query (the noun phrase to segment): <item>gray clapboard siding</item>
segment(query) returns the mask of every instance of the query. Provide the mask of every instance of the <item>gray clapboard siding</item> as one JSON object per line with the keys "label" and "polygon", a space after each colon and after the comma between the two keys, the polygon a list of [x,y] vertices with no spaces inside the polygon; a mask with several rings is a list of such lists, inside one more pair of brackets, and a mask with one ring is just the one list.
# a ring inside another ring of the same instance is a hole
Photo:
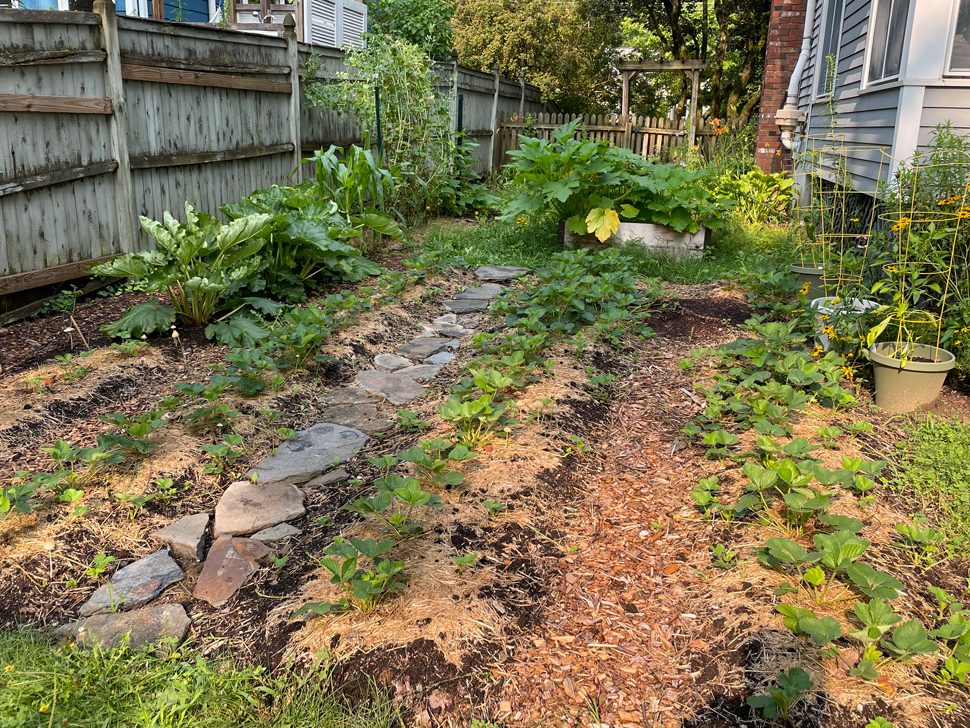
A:
{"label": "gray clapboard siding", "polygon": [[[115,180],[122,165],[131,170],[131,213],[159,219],[166,210],[180,217],[186,200],[202,211],[216,213],[220,204],[235,201],[257,188],[290,183],[296,146],[306,155],[313,149],[359,142],[361,132],[332,110],[310,107],[300,95],[298,140],[293,139],[291,91],[287,50],[292,39],[253,35],[219,28],[167,23],[125,16],[115,17],[119,48],[106,52],[99,14],[0,9],[0,94],[107,99],[106,60],[121,64],[121,100],[127,121],[127,159],[114,159],[110,113],[73,113],[70,105],[57,113],[0,111],[0,295],[84,274],[85,262],[124,251]],[[457,91],[463,95],[463,126],[480,145],[475,154],[479,170],[489,168],[495,86],[493,74],[458,67]],[[299,43],[295,51],[302,74],[312,57],[317,77],[326,80],[347,69],[342,51]],[[540,112],[544,106],[538,89],[509,80],[501,80],[498,110]],[[439,66],[441,92],[452,98],[454,63]],[[137,249],[148,249],[152,243],[134,220]],[[252,80],[276,83],[252,89]],[[311,165],[302,165],[304,174],[312,174]]]}
{"label": "gray clapboard siding", "polygon": [[800,107],[809,109],[805,149],[827,148],[822,140],[839,140],[830,147],[841,151],[855,188],[860,191],[873,192],[888,179],[890,166],[883,152],[889,153],[894,143],[899,95],[898,87],[860,93],[871,2],[867,0],[848,0],[845,5],[839,47],[836,84],[833,93],[834,116],[830,114],[829,100],[826,96],[818,97],[817,90],[820,76],[826,72],[826,60],[820,54],[824,2],[817,2],[811,57],[801,81]]}
{"label": "gray clapboard siding", "polygon": [[925,148],[931,144],[935,127],[948,121],[951,123],[955,132],[966,135],[970,134],[970,92],[965,88],[928,87],[925,91],[918,140],[918,147]]}

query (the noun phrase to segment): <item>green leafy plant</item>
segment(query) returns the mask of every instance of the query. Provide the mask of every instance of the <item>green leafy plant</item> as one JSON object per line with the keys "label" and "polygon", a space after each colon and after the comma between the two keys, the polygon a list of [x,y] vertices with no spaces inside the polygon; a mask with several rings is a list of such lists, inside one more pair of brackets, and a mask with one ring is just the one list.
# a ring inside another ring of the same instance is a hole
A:
{"label": "green leafy plant", "polygon": [[364,515],[373,516],[382,523],[386,530],[401,538],[416,538],[424,532],[422,522],[412,520],[411,516],[415,507],[438,508],[442,505],[441,497],[423,491],[417,478],[406,478],[396,474],[390,474],[374,482],[379,493],[369,498],[360,498],[342,507],[346,510]]}
{"label": "green leafy plant", "polygon": [[[187,202],[185,208],[186,223],[181,223],[166,211],[163,224],[141,216],[142,227],[158,244],[158,249],[140,253],[130,253],[92,268],[94,275],[117,277],[135,277],[143,279],[147,290],[167,292],[175,312],[181,321],[190,324],[208,323],[212,319],[220,299],[231,287],[239,285],[258,267],[259,261],[257,254],[266,242],[260,235],[272,220],[268,214],[255,214],[236,219],[226,225],[221,225],[216,218],[198,212]],[[173,321],[165,323],[166,330]]]}
{"label": "green leafy plant", "polygon": [[[336,603],[324,602],[306,604],[293,613],[294,618],[310,612],[320,615],[355,610],[361,613],[367,613],[377,608],[381,601],[406,587],[405,563],[388,559],[382,556],[396,545],[392,540],[377,541],[372,539],[363,540],[351,537],[345,541],[342,536],[336,536],[332,545],[323,550],[326,555],[320,559],[320,565],[331,574],[331,583],[343,586],[347,595]],[[361,563],[365,557],[370,561],[371,569],[362,568]]]}
{"label": "green leafy plant", "polygon": [[726,203],[714,199],[698,184],[702,176],[675,165],[650,164],[634,152],[602,141],[575,138],[581,120],[577,119],[553,131],[549,140],[520,136],[518,149],[508,153],[514,160],[507,168],[513,176],[513,184],[521,187],[524,191],[504,208],[503,217],[510,220],[549,209],[574,233],[581,236],[594,235],[602,243],[617,231],[621,216],[626,219],[670,225],[679,231],[697,232],[701,223],[717,225]]}
{"label": "green leafy plant", "polygon": [[411,432],[413,433],[425,431],[430,425],[428,421],[422,419],[418,413],[405,409],[398,409],[395,421],[405,432]]}
{"label": "green leafy plant", "polygon": [[777,686],[768,686],[768,695],[751,696],[747,698],[747,704],[752,707],[761,709],[764,717],[770,720],[778,717],[787,723],[791,723],[791,709],[804,695],[814,687],[814,683],[806,671],[798,667],[793,667],[786,671],[777,675]]}
{"label": "green leafy plant", "polygon": [[934,556],[939,550],[939,546],[944,538],[944,534],[918,521],[911,524],[896,524],[894,528],[900,534],[893,542],[894,547],[908,552],[915,565],[928,569],[934,565],[935,561]]}
{"label": "green leafy plant", "polygon": [[488,511],[490,519],[507,510],[507,506],[504,504],[483,499],[482,504]]}
{"label": "green leafy plant", "polygon": [[724,544],[716,544],[709,547],[712,557],[712,562],[714,566],[725,570],[733,569],[738,563],[737,556],[737,552],[733,550],[729,550]]}
{"label": "green leafy plant", "polygon": [[456,556],[452,557],[452,561],[456,566],[458,570],[458,575],[462,576],[465,568],[476,564],[480,555],[472,553],[473,554],[467,554],[463,556]]}

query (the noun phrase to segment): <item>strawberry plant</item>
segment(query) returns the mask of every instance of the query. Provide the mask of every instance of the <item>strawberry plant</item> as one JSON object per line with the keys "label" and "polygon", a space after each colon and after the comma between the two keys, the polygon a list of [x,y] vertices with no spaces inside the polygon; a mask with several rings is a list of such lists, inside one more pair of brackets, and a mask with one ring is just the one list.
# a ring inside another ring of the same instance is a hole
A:
{"label": "strawberry plant", "polygon": [[[330,582],[345,588],[346,596],[335,603],[327,602],[308,603],[292,614],[293,618],[312,612],[321,615],[355,610],[361,613],[373,611],[386,598],[406,588],[405,563],[388,559],[382,556],[396,545],[392,540],[377,541],[372,539],[363,540],[351,537],[345,541],[342,536],[336,536],[332,545],[323,550],[326,555],[320,559],[320,565],[331,574]],[[372,568],[362,568],[361,563],[366,557]]]}
{"label": "strawberry plant", "polygon": [[417,478],[407,478],[394,474],[390,474],[374,482],[379,492],[370,498],[358,498],[355,502],[342,506],[346,510],[360,514],[373,516],[384,525],[385,529],[400,538],[416,538],[423,533],[422,523],[410,519],[415,507],[437,508],[442,506],[441,497],[423,491]]}
{"label": "strawberry plant", "polygon": [[792,667],[787,672],[779,673],[777,677],[777,686],[768,686],[768,695],[749,696],[746,701],[749,706],[756,708],[760,708],[765,718],[770,720],[778,717],[787,723],[791,723],[791,708],[809,691],[814,687],[814,683],[806,671],[797,667]]}

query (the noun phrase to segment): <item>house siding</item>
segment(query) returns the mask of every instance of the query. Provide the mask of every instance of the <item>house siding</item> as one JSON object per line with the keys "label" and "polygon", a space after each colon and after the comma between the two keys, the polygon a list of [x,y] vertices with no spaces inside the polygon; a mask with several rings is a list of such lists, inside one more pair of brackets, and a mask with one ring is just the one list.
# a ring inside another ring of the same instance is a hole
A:
{"label": "house siding", "polygon": [[923,149],[930,145],[935,127],[939,124],[950,121],[955,132],[964,135],[970,135],[970,88],[962,87],[943,88],[939,87],[926,87],[918,137],[918,146]]}
{"label": "house siding", "polygon": [[863,79],[867,31],[872,0],[848,0],[845,4],[837,70],[838,75],[834,91],[833,117],[828,97],[815,97],[819,74],[825,72],[825,59],[820,56],[821,33],[826,0],[819,0],[813,30],[812,55],[800,82],[800,107],[809,113],[803,151],[823,148],[836,139],[836,145],[843,148],[847,171],[852,175],[854,187],[857,191],[875,192],[880,182],[886,182],[890,172],[889,155],[894,142],[899,102],[899,88],[860,92]]}

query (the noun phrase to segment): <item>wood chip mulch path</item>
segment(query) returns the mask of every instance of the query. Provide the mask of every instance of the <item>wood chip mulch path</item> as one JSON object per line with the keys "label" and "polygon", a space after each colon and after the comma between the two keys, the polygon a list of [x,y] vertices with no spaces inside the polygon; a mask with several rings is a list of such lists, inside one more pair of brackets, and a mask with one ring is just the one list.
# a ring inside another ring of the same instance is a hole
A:
{"label": "wood chip mulch path", "polygon": [[495,718],[505,725],[630,727],[678,725],[698,710],[702,701],[696,683],[709,677],[702,673],[711,636],[701,626],[712,622],[701,599],[704,588],[703,569],[709,569],[710,525],[697,519],[688,494],[698,478],[698,453],[685,447],[680,430],[700,409],[692,397],[692,379],[675,366],[693,347],[734,339],[740,332],[722,319],[691,341],[660,339],[656,358],[643,360],[641,370],[616,384],[621,397],[614,407],[612,421],[595,434],[599,472],[583,478],[588,490],[588,510],[566,515],[561,527],[563,554],[555,564],[551,598],[542,623],[521,639],[512,661],[492,672],[503,684]]}

